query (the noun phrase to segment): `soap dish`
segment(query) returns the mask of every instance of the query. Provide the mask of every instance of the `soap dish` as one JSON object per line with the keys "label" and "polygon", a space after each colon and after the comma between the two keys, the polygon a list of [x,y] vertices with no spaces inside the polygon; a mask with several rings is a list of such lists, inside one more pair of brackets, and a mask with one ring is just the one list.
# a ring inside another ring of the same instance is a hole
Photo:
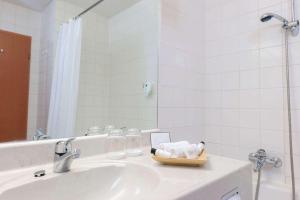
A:
{"label": "soap dish", "polygon": [[168,165],[191,166],[200,166],[204,165],[207,161],[207,155],[206,151],[203,151],[200,156],[196,159],[177,158],[168,158],[157,156],[152,156],[152,158],[156,161],[161,163],[162,164]]}

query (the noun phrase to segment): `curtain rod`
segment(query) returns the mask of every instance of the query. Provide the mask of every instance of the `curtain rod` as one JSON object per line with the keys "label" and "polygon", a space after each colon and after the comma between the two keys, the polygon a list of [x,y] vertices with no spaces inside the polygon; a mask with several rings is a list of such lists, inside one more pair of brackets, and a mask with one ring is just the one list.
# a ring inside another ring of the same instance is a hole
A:
{"label": "curtain rod", "polygon": [[89,11],[91,10],[99,4],[103,2],[105,0],[101,0],[97,1],[97,2],[93,4],[85,10],[73,18],[76,19],[77,19],[88,12]]}

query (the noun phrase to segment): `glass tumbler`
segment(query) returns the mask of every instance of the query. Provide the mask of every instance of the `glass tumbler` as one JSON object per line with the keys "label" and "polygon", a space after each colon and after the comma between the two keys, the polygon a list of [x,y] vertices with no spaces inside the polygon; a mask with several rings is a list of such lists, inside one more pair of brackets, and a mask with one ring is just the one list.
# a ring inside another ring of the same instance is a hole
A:
{"label": "glass tumbler", "polygon": [[107,141],[107,150],[108,152],[107,157],[110,159],[116,159],[114,160],[122,159],[126,157],[126,138],[121,129],[113,129],[115,130],[111,130],[108,134]]}
{"label": "glass tumbler", "polygon": [[110,132],[115,129],[115,126],[113,125],[106,125],[103,132],[104,134],[109,135]]}
{"label": "glass tumbler", "polygon": [[87,135],[99,135],[103,134],[103,129],[97,126],[92,126],[94,127],[90,127],[87,131]]}
{"label": "glass tumbler", "polygon": [[142,146],[142,138],[140,130],[136,129],[137,128],[132,128],[127,131],[126,138],[126,151],[128,156],[139,156],[143,154],[143,152],[141,148]]}

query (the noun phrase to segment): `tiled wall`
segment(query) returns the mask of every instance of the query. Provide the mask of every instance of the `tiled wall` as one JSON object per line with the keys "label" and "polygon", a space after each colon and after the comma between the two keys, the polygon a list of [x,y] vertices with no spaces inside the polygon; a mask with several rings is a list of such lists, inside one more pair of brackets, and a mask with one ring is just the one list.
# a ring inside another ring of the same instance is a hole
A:
{"label": "tiled wall", "polygon": [[[202,139],[206,140],[209,152],[234,158],[246,160],[249,153],[255,151],[259,148],[265,148],[270,154],[281,157],[284,161],[284,168],[264,171],[264,178],[268,180],[290,183],[287,124],[285,77],[284,41],[283,32],[277,20],[266,23],[260,23],[259,18],[263,12],[275,12],[289,18],[289,1],[285,0],[206,0],[200,1],[162,0],[162,31],[159,76],[159,127],[172,130],[174,140],[187,139],[195,142]],[[300,183],[300,155],[299,96],[300,48],[300,36],[290,40],[291,63],[292,97],[295,164],[297,183]],[[296,1],[298,14],[300,18],[300,2]]]}
{"label": "tiled wall", "polygon": [[184,139],[192,141],[199,141],[203,140],[203,129],[200,123],[203,117],[202,104],[203,104],[202,91],[204,87],[203,82],[204,58],[203,54],[204,48],[203,17],[203,2],[198,0],[188,0],[184,1],[176,0],[161,0],[161,28],[160,51],[159,80],[158,97],[158,124],[159,128],[171,131],[173,140],[180,140]]}
{"label": "tiled wall", "polygon": [[[267,23],[260,23],[259,18],[264,12],[275,12],[289,19],[289,1],[283,1],[279,0],[273,1],[257,0],[253,1],[233,0],[228,1],[214,0],[205,1],[205,76],[204,80],[205,88],[204,92],[205,100],[203,106],[205,115],[203,122],[204,132],[209,143],[210,151],[222,155],[246,160],[249,153],[255,151],[259,148],[264,148],[272,155],[277,155],[285,161],[282,169],[266,170],[265,179],[289,183],[288,138],[286,103],[284,42],[283,31],[278,21],[274,20]],[[299,37],[291,40],[292,76],[292,93],[294,125],[295,167],[298,180],[300,176],[299,132],[297,117],[300,113],[297,109],[298,96],[297,81],[299,77],[298,55],[300,48]]]}
{"label": "tiled wall", "polygon": [[[144,129],[157,128],[157,89],[158,49],[159,7],[159,1],[155,0],[143,0],[109,19],[110,52],[111,56],[110,77],[109,114],[109,119],[110,123],[114,124],[118,127],[134,127]],[[147,80],[153,83],[153,93],[148,97],[144,97],[142,85]]]}
{"label": "tiled wall", "polygon": [[41,13],[10,3],[6,1],[0,0],[0,29],[17,33],[33,37],[32,38],[31,54],[30,75],[29,103],[28,116],[28,128],[27,130],[28,134],[28,138],[31,139],[37,125],[38,103],[39,81],[39,68],[40,46],[40,41]]}

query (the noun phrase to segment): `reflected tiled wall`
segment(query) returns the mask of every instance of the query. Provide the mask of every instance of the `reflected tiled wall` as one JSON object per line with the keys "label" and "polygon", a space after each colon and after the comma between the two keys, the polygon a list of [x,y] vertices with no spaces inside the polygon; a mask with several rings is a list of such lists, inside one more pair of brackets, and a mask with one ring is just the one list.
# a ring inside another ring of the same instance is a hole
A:
{"label": "reflected tiled wall", "polygon": [[[79,94],[76,130],[76,135],[83,135],[80,132],[85,130],[92,126],[96,126],[103,127],[109,124],[113,124],[117,127],[135,127],[143,129],[156,127],[156,105],[157,93],[156,89],[158,61],[158,17],[159,9],[157,0],[143,0],[127,9],[112,16],[104,16],[95,9],[83,16],[83,32]],[[57,15],[56,19],[58,32],[59,24],[64,22],[80,13],[84,8],[63,0],[57,0]],[[144,97],[142,85],[144,80],[149,80],[154,83],[152,95],[148,98]]]}
{"label": "reflected tiled wall", "polygon": [[41,23],[41,36],[42,34],[40,46],[39,79],[38,105],[37,122],[37,128],[41,129],[46,131],[47,127],[48,116],[50,99],[53,68],[54,62],[56,38],[56,25],[55,21],[56,7],[56,2],[55,0],[50,3],[47,6],[42,12]]}
{"label": "reflected tiled wall", "polygon": [[[159,9],[158,7],[159,3],[157,0],[143,0],[129,8],[115,15],[109,19],[110,53],[111,57],[110,76],[109,111],[109,119],[110,123],[114,124],[118,127],[134,127],[142,129],[152,129],[157,127],[157,88],[158,50],[158,25],[159,21],[158,17]],[[153,93],[148,97],[144,96],[142,85],[147,80],[153,83]]]}

